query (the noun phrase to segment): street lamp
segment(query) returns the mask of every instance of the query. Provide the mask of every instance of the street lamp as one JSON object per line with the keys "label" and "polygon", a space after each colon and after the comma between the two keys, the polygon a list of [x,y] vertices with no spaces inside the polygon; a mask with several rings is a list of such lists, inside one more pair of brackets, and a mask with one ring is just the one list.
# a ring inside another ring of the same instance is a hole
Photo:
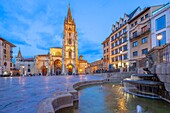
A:
{"label": "street lamp", "polygon": [[122,51],[120,51],[121,57],[121,68],[122,66]]}
{"label": "street lamp", "polygon": [[160,32],[157,36],[157,41],[158,39],[159,46],[161,46],[161,42],[162,38],[163,37],[161,33]]}

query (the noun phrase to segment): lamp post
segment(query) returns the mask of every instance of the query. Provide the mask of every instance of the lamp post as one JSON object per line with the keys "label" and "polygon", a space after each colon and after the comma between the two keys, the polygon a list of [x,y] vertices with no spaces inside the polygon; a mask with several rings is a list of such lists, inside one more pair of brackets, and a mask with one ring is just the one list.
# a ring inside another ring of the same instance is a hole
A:
{"label": "lamp post", "polygon": [[161,46],[162,34],[160,32],[157,36],[157,41],[158,39],[159,46]]}
{"label": "lamp post", "polygon": [[122,51],[120,51],[121,57],[121,69],[122,67]]}

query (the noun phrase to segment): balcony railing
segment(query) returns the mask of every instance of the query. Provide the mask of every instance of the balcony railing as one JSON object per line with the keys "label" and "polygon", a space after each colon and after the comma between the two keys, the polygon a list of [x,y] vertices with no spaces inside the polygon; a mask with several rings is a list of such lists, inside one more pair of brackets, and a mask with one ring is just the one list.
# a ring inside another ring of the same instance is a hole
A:
{"label": "balcony railing", "polygon": [[113,41],[119,38],[120,37],[127,37],[127,31],[124,32],[120,35],[116,36],[114,39],[110,40]]}
{"label": "balcony railing", "polygon": [[132,36],[131,38],[130,36],[130,40],[140,37],[150,32],[150,28],[149,27],[146,31],[138,32],[137,33],[137,34]]}

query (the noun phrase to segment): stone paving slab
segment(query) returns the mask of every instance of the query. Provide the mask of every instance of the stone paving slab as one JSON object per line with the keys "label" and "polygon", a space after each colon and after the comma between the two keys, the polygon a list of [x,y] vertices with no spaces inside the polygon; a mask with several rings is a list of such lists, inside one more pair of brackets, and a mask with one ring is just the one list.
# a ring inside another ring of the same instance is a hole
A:
{"label": "stone paving slab", "polygon": [[89,76],[83,75],[79,75],[81,76],[47,76],[25,77],[16,77],[0,78],[0,113],[35,113],[37,109],[39,102],[46,98],[47,98],[57,93],[64,92],[66,92],[72,84],[79,82],[93,80],[103,80],[105,77],[101,75],[87,75]]}

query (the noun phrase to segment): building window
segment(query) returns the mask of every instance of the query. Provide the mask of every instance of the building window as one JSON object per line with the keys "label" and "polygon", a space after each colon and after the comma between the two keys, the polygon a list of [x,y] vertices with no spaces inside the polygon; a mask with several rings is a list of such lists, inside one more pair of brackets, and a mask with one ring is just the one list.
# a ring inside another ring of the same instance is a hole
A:
{"label": "building window", "polygon": [[112,62],[114,62],[114,56],[112,59]]}
{"label": "building window", "polygon": [[[160,33],[162,35],[162,39],[160,41],[160,45],[162,45],[166,44],[166,31],[164,31]],[[156,38],[156,45],[159,46],[159,42]],[[157,33],[157,35],[158,35],[158,34]],[[156,37],[157,37],[157,36],[156,35]]]}
{"label": "building window", "polygon": [[136,37],[137,37],[137,31],[133,32],[133,38]]}
{"label": "building window", "polygon": [[111,40],[112,38],[112,42],[114,40],[114,36],[112,36]]}
{"label": "building window", "polygon": [[114,51],[112,51],[112,55],[114,55]]}
{"label": "building window", "polygon": [[142,49],[142,54],[147,54],[148,53],[148,49],[146,48],[144,49]]}
{"label": "building window", "polygon": [[146,32],[147,30],[147,25],[141,28],[142,33]]}
{"label": "building window", "polygon": [[166,16],[165,15],[161,17],[156,20],[156,31],[160,30],[166,27]]}
{"label": "building window", "polygon": [[146,37],[144,38],[142,38],[142,44],[147,43],[148,42],[148,38]]}
{"label": "building window", "polygon": [[30,68],[29,70],[28,68],[28,72],[31,72]]}
{"label": "building window", "polygon": [[118,56],[116,56],[115,59],[115,61],[118,61]]}
{"label": "building window", "polygon": [[128,57],[128,55],[126,54],[124,54],[124,59],[125,61]]}
{"label": "building window", "polygon": [[134,41],[136,42],[133,42],[133,47],[137,47],[138,45],[138,41]]}
{"label": "building window", "polygon": [[139,23],[136,21],[135,24],[136,25]]}
{"label": "building window", "polygon": [[13,67],[13,65],[14,64],[10,63],[10,67]]}
{"label": "building window", "polygon": [[69,38],[71,35],[71,33],[69,33]]}
{"label": "building window", "polygon": [[72,44],[72,40],[70,38],[68,41],[69,44]]}
{"label": "building window", "polygon": [[141,17],[141,21],[145,20],[144,19],[144,17]]}
{"label": "building window", "polygon": [[123,42],[127,42],[127,37],[123,37]]}
{"label": "building window", "polygon": [[123,48],[124,51],[127,51],[127,45],[124,45]]}
{"label": "building window", "polygon": [[120,38],[119,43],[119,45],[122,44],[122,40]]}
{"label": "building window", "polygon": [[133,52],[133,56],[138,56],[138,51],[134,51],[136,52]]}
{"label": "building window", "polygon": [[131,24],[131,27],[135,26],[133,25],[135,24]]}
{"label": "building window", "polygon": [[118,54],[118,49],[115,49],[115,54]]}
{"label": "building window", "polygon": [[118,38],[117,34],[115,34],[115,38]]}
{"label": "building window", "polygon": [[69,58],[73,57],[72,56],[72,52],[70,50],[69,52]]}
{"label": "building window", "polygon": [[124,22],[126,25],[126,20]]}
{"label": "building window", "polygon": [[115,44],[115,46],[118,46],[118,41],[116,41]]}
{"label": "building window", "polygon": [[119,36],[121,36],[122,32],[121,30],[119,33]]}
{"label": "building window", "polygon": [[105,49],[104,52],[105,54]]}
{"label": "building window", "polygon": [[149,17],[149,14],[146,14],[145,17],[145,19]]}
{"label": "building window", "polygon": [[4,48],[6,48],[6,43],[4,43]]}
{"label": "building window", "polygon": [[123,33],[126,33],[126,30],[128,29],[124,28],[123,31]]}
{"label": "building window", "polygon": [[122,47],[120,47],[119,50],[119,52],[122,51]]}
{"label": "building window", "polygon": [[108,53],[108,48],[107,51]]}
{"label": "building window", "polygon": [[6,54],[6,49],[4,49],[4,54]]}

